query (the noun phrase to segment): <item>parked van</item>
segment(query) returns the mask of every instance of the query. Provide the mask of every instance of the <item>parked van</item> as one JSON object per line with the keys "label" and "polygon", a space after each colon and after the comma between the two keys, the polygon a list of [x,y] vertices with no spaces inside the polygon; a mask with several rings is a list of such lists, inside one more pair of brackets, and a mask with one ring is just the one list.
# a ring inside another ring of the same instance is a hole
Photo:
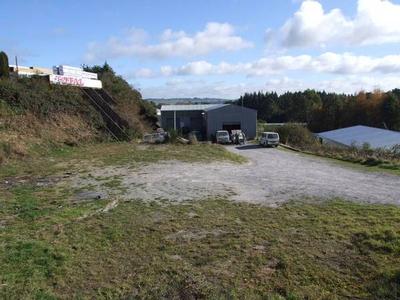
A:
{"label": "parked van", "polygon": [[280,139],[279,134],[275,132],[263,132],[259,141],[259,143],[261,146],[270,147],[276,147],[279,145]]}
{"label": "parked van", "polygon": [[220,130],[216,132],[216,142],[220,144],[230,144],[231,142],[230,136],[228,131],[224,130]]}

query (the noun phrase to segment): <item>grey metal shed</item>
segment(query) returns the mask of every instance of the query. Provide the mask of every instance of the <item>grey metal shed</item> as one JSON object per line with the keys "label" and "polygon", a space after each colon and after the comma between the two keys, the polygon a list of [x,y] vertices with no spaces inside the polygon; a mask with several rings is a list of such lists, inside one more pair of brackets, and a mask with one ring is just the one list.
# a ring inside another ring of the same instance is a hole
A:
{"label": "grey metal shed", "polygon": [[396,145],[400,145],[400,132],[377,128],[359,125],[356,126],[348,127],[319,133],[316,135],[320,138],[326,143],[330,144],[334,144],[340,146],[348,147],[353,145],[358,147],[362,147],[366,142],[372,148],[390,148]]}
{"label": "grey metal shed", "polygon": [[161,108],[161,126],[166,130],[175,129],[189,132],[190,131],[199,131],[202,135],[204,137],[209,140],[213,138],[217,130],[226,130],[230,131],[236,129],[241,129],[246,135],[248,139],[253,139],[256,137],[257,115],[257,111],[253,109],[248,108],[231,104],[211,104],[209,105],[163,105]]}

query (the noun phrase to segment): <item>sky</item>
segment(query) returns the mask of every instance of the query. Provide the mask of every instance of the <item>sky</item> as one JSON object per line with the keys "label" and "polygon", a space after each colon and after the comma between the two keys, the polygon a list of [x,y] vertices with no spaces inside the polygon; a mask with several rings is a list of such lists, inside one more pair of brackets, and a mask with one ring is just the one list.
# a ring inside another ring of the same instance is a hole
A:
{"label": "sky", "polygon": [[324,90],[334,92],[353,93],[378,89],[387,90],[400,87],[400,0],[189,0],[137,0],[133,1],[73,0],[0,0],[0,49],[8,53],[11,64],[18,55],[19,65],[49,67],[62,64],[75,66],[101,64],[107,61],[116,71],[141,92],[144,98],[164,98],[205,97],[235,99],[245,92],[262,91],[275,91],[279,93],[308,89]]}

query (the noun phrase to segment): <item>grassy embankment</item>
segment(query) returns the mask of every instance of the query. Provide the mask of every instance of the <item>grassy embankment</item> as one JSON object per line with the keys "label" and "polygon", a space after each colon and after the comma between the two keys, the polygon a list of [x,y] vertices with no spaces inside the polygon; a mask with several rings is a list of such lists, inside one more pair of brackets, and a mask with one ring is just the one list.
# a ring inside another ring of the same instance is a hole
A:
{"label": "grassy embankment", "polygon": [[[386,205],[365,205],[336,200],[322,203],[308,202],[294,202],[275,208],[233,202],[217,198],[177,205],[165,202],[144,203],[140,200],[122,203],[108,212],[101,211],[110,201],[102,200],[73,203],[70,199],[74,191],[64,187],[38,185],[28,180],[9,187],[0,186],[0,298],[32,298],[41,299],[64,298],[211,298],[268,298],[272,299],[371,298],[397,299],[400,286],[400,207]],[[42,176],[71,170],[77,172],[90,165],[138,164],[167,159],[204,162],[216,159],[226,159],[241,163],[241,158],[226,152],[223,148],[210,145],[184,145],[151,146],[146,149],[127,144],[99,145],[63,149],[22,163],[14,162],[1,169],[1,176],[18,175]]]}
{"label": "grassy embankment", "polygon": [[[31,78],[0,78],[0,166],[10,159],[22,158],[34,154],[43,148],[58,148],[64,145],[82,145],[88,143],[111,141],[111,136],[107,128],[107,120],[98,112],[79,87],[51,85],[42,77],[33,77]],[[112,96],[114,101],[112,107],[125,121],[123,130],[125,136],[133,139],[139,137],[144,133],[152,130],[156,120],[156,109],[154,105],[142,99],[140,93],[129,85],[123,78],[115,74],[111,67],[106,64],[102,66],[95,66],[88,69],[97,73],[103,84],[104,89]]]}

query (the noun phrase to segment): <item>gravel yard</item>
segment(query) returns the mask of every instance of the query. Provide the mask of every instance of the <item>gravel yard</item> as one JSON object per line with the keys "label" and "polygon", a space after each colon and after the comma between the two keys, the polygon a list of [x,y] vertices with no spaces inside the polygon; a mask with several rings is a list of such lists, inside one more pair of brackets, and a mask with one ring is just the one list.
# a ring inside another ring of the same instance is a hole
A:
{"label": "gravel yard", "polygon": [[[293,199],[312,198],[329,199],[338,197],[349,200],[374,203],[387,203],[400,204],[400,178],[395,175],[363,171],[345,167],[321,158],[304,155],[278,149],[260,148],[254,144],[240,147],[228,146],[229,151],[245,156],[250,162],[243,164],[236,164],[224,162],[204,163],[187,163],[176,161],[167,161],[162,163],[152,164],[136,168],[110,166],[91,170],[90,176],[80,177],[73,177],[69,183],[78,188],[85,186],[96,187],[96,191],[118,196],[123,199],[162,200],[166,200],[179,202],[189,200],[203,199],[213,196],[225,196],[233,200],[274,205]],[[104,178],[112,178],[118,181],[113,185],[104,183]]]}

